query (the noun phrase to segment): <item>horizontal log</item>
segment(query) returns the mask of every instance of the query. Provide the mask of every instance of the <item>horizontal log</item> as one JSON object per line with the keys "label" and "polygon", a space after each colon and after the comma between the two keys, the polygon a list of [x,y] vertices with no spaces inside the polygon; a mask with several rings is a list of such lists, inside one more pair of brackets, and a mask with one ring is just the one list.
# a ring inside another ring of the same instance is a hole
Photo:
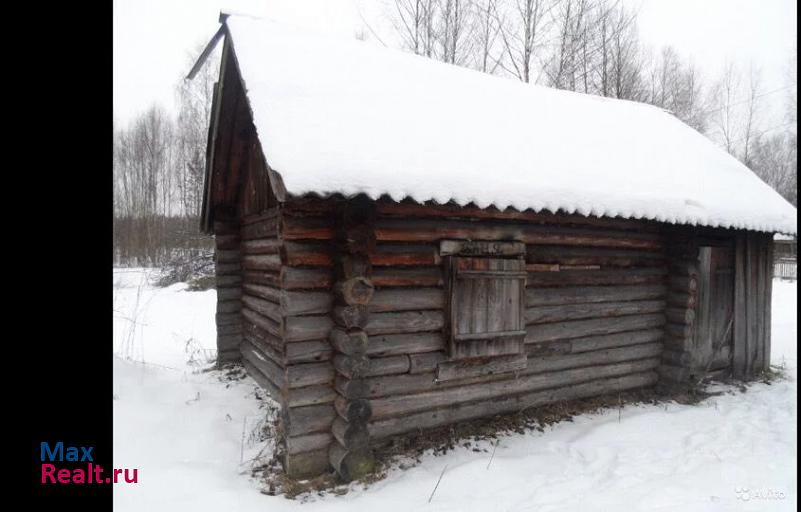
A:
{"label": "horizontal log", "polygon": [[364,399],[354,400],[350,400],[338,395],[334,402],[337,413],[340,417],[350,422],[356,421],[365,422],[370,418],[372,411],[369,401]]}
{"label": "horizontal log", "polygon": [[283,400],[287,407],[297,407],[332,403],[338,396],[330,382],[322,385],[315,385],[296,388],[283,388]]}
{"label": "horizontal log", "polygon": [[553,372],[576,368],[586,368],[589,373],[593,372],[596,367],[609,364],[614,364],[618,362],[648,358],[658,358],[663,350],[663,345],[660,341],[623,347],[598,350],[566,355],[529,358],[524,374],[530,374],[546,372]]}
{"label": "horizontal log", "polygon": [[226,325],[231,325],[240,324],[242,320],[242,315],[239,313],[216,313],[215,317],[215,321],[217,326]]}
{"label": "horizontal log", "polygon": [[291,388],[297,388],[331,383],[334,379],[334,370],[332,366],[329,362],[324,362],[320,363],[309,363],[289,365],[285,370],[287,386]]}
{"label": "horizontal log", "polygon": [[316,340],[312,341],[285,343],[285,348],[286,360],[288,364],[307,362],[318,362],[330,360],[332,357],[333,351],[330,343],[326,340]]}
{"label": "horizontal log", "polygon": [[439,248],[440,256],[450,256],[454,255],[469,256],[493,256],[497,257],[512,256],[516,256],[525,254],[525,245],[521,242],[508,242],[504,241],[496,242],[492,242],[469,240],[441,240]]}
{"label": "horizontal log", "polygon": [[242,339],[242,333],[223,334],[217,333],[217,350],[220,352],[229,351],[238,349],[240,343]]}
{"label": "horizontal log", "polygon": [[369,255],[369,260],[372,265],[377,267],[416,266],[427,266],[439,265],[441,261],[435,245],[411,245],[407,244],[399,245],[379,244],[374,252]]}
{"label": "horizontal log", "polygon": [[436,267],[396,268],[379,268],[373,269],[371,280],[374,286],[379,287],[416,287],[439,286],[443,286],[443,276],[441,268]]}
{"label": "horizontal log", "polygon": [[286,376],[283,368],[275,362],[261,350],[248,340],[243,340],[240,346],[240,350],[244,360],[249,362],[252,366],[259,370],[263,375],[269,379],[276,389],[280,390],[284,385],[286,381]]}
{"label": "horizontal log", "polygon": [[266,239],[245,240],[241,242],[241,250],[243,254],[279,254],[279,251],[284,242],[276,238],[268,238]]}
{"label": "horizontal log", "polygon": [[329,471],[329,448],[323,448],[323,449],[293,454],[285,453],[283,459],[283,467],[287,476],[294,479],[312,478]]}
{"label": "horizontal log", "polygon": [[241,322],[237,322],[239,323],[232,324],[218,325],[216,326],[217,334],[219,335],[242,334],[242,326]]}
{"label": "horizontal log", "polygon": [[526,309],[525,314],[525,324],[533,324],[592,318],[612,317],[637,314],[665,312],[665,302],[661,300],[651,300],[649,301],[636,301],[614,302],[594,303],[548,306],[542,306]]}
{"label": "horizontal log", "polygon": [[280,324],[271,319],[252,310],[245,306],[242,310],[242,317],[252,324],[266,331],[272,335],[280,339],[284,337]]}
{"label": "horizontal log", "polygon": [[440,363],[448,360],[448,358],[441,350],[436,352],[432,352],[409,355],[410,363],[410,367],[409,372],[412,374],[426,373],[435,371]]}
{"label": "horizontal log", "polygon": [[260,314],[268,318],[279,325],[282,321],[282,314],[280,306],[274,303],[264,299],[245,294],[241,299],[241,304],[250,310]]}
{"label": "horizontal log", "polygon": [[369,443],[369,437],[366,422],[348,422],[340,417],[336,417],[332,424],[332,433],[335,439],[344,447],[350,450],[355,449],[362,449],[367,447]]}
{"label": "horizontal log", "polygon": [[251,283],[246,280],[242,285],[242,291],[250,296],[262,298],[272,302],[276,304],[280,304],[282,290],[273,286]]}
{"label": "horizontal log", "polygon": [[524,350],[529,357],[535,357],[550,356],[562,354],[567,354],[571,352],[572,346],[571,340],[563,340],[559,341],[551,341],[524,345]]}
{"label": "horizontal log", "polygon": [[216,313],[232,313],[239,312],[242,307],[242,303],[239,299],[229,300],[217,301],[216,306]]}
{"label": "horizontal log", "polygon": [[257,214],[253,214],[242,217],[240,221],[241,225],[249,225],[262,222],[267,221],[274,219],[279,216],[280,213],[278,207],[271,207]]}
{"label": "horizontal log", "polygon": [[356,329],[354,328],[364,329],[368,322],[368,311],[367,306],[359,305],[350,305],[348,306],[335,306],[331,315],[335,324],[340,327],[347,329]]}
{"label": "horizontal log", "polygon": [[[243,318],[242,325],[242,333],[247,336],[248,339],[259,346],[269,347],[274,352],[279,354],[283,353],[284,345],[282,338],[252,323],[249,319]],[[277,361],[282,361],[284,357],[273,357]]]}
{"label": "horizontal log", "polygon": [[242,268],[248,270],[263,270],[278,271],[281,267],[281,259],[279,255],[275,254],[261,254],[257,255],[244,255],[241,262]]}
{"label": "horizontal log", "polygon": [[238,287],[236,288],[222,288],[216,290],[217,300],[220,301],[232,300],[236,300],[241,299],[242,289]]}
{"label": "horizontal log", "polygon": [[666,317],[669,322],[679,324],[692,324],[695,318],[695,313],[694,309],[686,308],[669,307],[665,311]]}
{"label": "horizontal log", "polygon": [[568,304],[627,301],[640,300],[650,300],[663,298],[667,292],[667,286],[660,284],[653,284],[649,285],[617,286],[581,286],[558,288],[526,288],[526,301],[527,307],[546,306]]}
{"label": "horizontal log", "polygon": [[525,369],[527,365],[527,358],[525,354],[520,354],[516,355],[483,358],[467,359],[455,361],[445,361],[438,364],[436,376],[438,382],[476,377],[485,375],[489,375],[520,371]]}
{"label": "horizontal log", "polygon": [[[601,395],[634,388],[653,385],[658,380],[653,360],[637,364],[617,365],[619,370],[606,376],[600,374],[591,379],[584,375],[578,379],[561,378],[558,387],[554,381],[550,388],[534,388],[530,391],[511,396],[503,394],[490,400],[475,402],[457,402],[447,403],[442,407],[435,407],[416,413],[398,413],[394,416],[378,416],[374,414],[373,420],[367,425],[372,441],[411,431],[423,430],[452,423],[484,417],[490,417],[497,414],[517,412],[554,402]],[[644,371],[632,371],[625,373],[626,368],[648,368]],[[405,410],[405,407],[399,406],[394,410]],[[375,409],[377,400],[372,404]]]}
{"label": "horizontal log", "polygon": [[330,288],[333,282],[332,277],[332,273],[327,269],[303,269],[288,267],[282,267],[279,284],[282,288],[289,289],[307,289]]}
{"label": "horizontal log", "polygon": [[643,314],[619,317],[571,321],[543,324],[538,324],[527,326],[526,331],[525,343],[536,343],[555,340],[576,338],[594,335],[601,335],[659,327],[665,324],[665,318],[663,314]]}
{"label": "horizontal log", "polygon": [[375,292],[371,300],[368,305],[371,312],[383,312],[444,309],[445,305],[445,293],[443,289],[439,288],[404,288],[400,289],[385,289]]}
{"label": "horizontal log", "polygon": [[289,436],[296,436],[308,434],[315,432],[329,432],[336,413],[333,404],[324,404],[299,407],[287,407],[282,410],[281,416],[283,423],[284,432]]}
{"label": "horizontal log", "polygon": [[541,287],[586,286],[613,285],[661,284],[667,276],[667,270],[663,267],[648,267],[644,268],[614,269],[608,270],[568,270],[556,272],[529,272],[526,281],[526,287]]}
{"label": "horizontal log", "polygon": [[213,230],[215,234],[223,235],[238,234],[239,230],[239,223],[235,220],[216,220],[213,224]]}
{"label": "horizontal log", "polygon": [[232,262],[230,263],[215,263],[215,272],[216,276],[235,275],[239,275],[241,271],[241,266],[240,262]]}
{"label": "horizontal log", "polygon": [[336,354],[333,360],[334,366],[338,374],[351,379],[364,377],[369,367],[369,359],[364,355],[350,355]]}
{"label": "horizontal log", "polygon": [[215,279],[215,283],[217,289],[229,287],[240,287],[242,280],[242,276],[237,274],[235,275],[217,275]]}
{"label": "horizontal log", "polygon": [[666,324],[665,329],[666,334],[672,337],[677,338],[685,338],[689,339],[692,338],[693,330],[692,324],[679,324],[670,322]]}
{"label": "horizontal log", "polygon": [[560,264],[549,264],[535,263],[533,264],[526,264],[526,272],[560,272]]}
{"label": "horizontal log", "polygon": [[368,336],[363,330],[349,332],[342,328],[338,327],[334,327],[330,332],[328,339],[335,350],[341,353],[352,356],[363,355],[367,352],[368,342]]}
{"label": "horizontal log", "polygon": [[333,297],[331,293],[322,291],[283,291],[280,295],[280,303],[286,316],[318,314],[325,314],[331,311],[333,304]]}
{"label": "horizontal log", "polygon": [[280,234],[282,239],[287,240],[330,240],[334,238],[334,234],[333,219],[329,217],[305,217],[283,216],[281,219],[281,225]]}
{"label": "horizontal log", "polygon": [[436,331],[441,330],[444,326],[444,313],[441,311],[433,310],[429,311],[398,312],[386,313],[374,313],[369,315],[366,332],[371,336],[386,334],[409,333],[428,331]]}
{"label": "horizontal log", "polygon": [[355,275],[346,279],[336,282],[334,286],[334,293],[341,303],[352,306],[363,306],[368,304],[371,300],[374,294],[374,286],[370,279],[364,275]]}
{"label": "horizontal log", "polygon": [[334,323],[330,316],[326,315],[312,315],[308,316],[288,317],[284,319],[284,340],[287,342],[305,341],[327,339]]}
{"label": "horizontal log", "polygon": [[328,244],[295,242],[291,241],[286,241],[281,247],[280,252],[282,260],[286,265],[293,266],[319,266],[328,267],[332,266],[333,262],[331,254],[332,250],[332,246]]}
{"label": "horizontal log", "polygon": [[284,437],[287,454],[296,454],[325,449],[329,447],[333,440],[333,434],[327,432],[296,436]]}
{"label": "horizontal log", "polygon": [[641,267],[664,266],[666,262],[664,254],[660,252],[619,249],[614,249],[560,246],[549,246],[533,245],[527,248],[526,263],[547,263],[563,265],[598,265],[604,267]]}
{"label": "horizontal log", "polygon": [[378,357],[395,355],[410,354],[408,355],[444,350],[446,345],[444,335],[438,332],[426,332],[422,333],[377,335],[370,336],[367,345],[367,353],[372,357]]}
{"label": "horizontal log", "polygon": [[377,220],[375,228],[375,238],[380,241],[422,242],[446,239],[455,239],[501,241],[520,241],[529,244],[613,247],[622,247],[657,250],[663,247],[661,235],[654,233],[566,227],[542,226],[494,222],[479,222],[440,220],[384,219]]}
{"label": "horizontal log", "polygon": [[628,229],[642,231],[658,231],[658,224],[647,221],[629,219],[585,216],[576,214],[552,213],[548,212],[518,211],[513,209],[499,210],[492,207],[483,209],[475,207],[452,205],[423,205],[410,203],[383,202],[378,200],[376,210],[379,215],[388,217],[413,218],[421,218],[432,217],[436,218],[502,220],[524,221],[528,223],[546,225],[563,225],[594,226],[618,229]]}
{"label": "horizontal log", "polygon": [[279,388],[265,375],[254,365],[244,358],[242,360],[242,364],[248,374],[261,388],[267,392],[271,399],[281,404],[282,400]]}
{"label": "horizontal log", "polygon": [[272,238],[276,237],[278,233],[278,223],[276,218],[271,219],[266,219],[262,221],[242,226],[241,231],[241,238],[246,241],[248,240]]}
{"label": "horizontal log", "polygon": [[369,377],[399,374],[408,372],[410,368],[409,356],[405,355],[401,355],[365,359],[365,364],[363,368],[358,368],[354,367],[354,361],[359,361],[360,359],[338,354],[334,359],[334,364],[337,371],[341,374],[349,378],[360,377]]}
{"label": "horizontal log", "polygon": [[598,350],[662,341],[665,335],[662,328],[622,332],[613,334],[576,338],[569,340],[571,353],[579,353]]}
{"label": "horizontal log", "polygon": [[351,450],[343,448],[339,442],[334,442],[329,449],[329,463],[335,470],[341,480],[347,482],[361,478],[369,474],[374,469],[375,461],[370,450],[366,448]]}

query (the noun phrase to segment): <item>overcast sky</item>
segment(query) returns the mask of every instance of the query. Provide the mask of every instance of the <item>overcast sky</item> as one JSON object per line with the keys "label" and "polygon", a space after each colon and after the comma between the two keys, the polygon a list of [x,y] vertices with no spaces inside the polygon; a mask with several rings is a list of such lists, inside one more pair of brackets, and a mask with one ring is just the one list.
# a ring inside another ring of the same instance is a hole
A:
{"label": "overcast sky", "polygon": [[[113,99],[115,120],[124,123],[156,101],[169,109],[174,108],[174,89],[176,81],[187,72],[196,53],[197,46],[206,42],[218,28],[218,15],[221,10],[266,16],[296,25],[349,37],[361,30],[373,31],[381,38],[391,37],[391,29],[384,14],[387,0],[114,0],[113,31]],[[781,108],[788,82],[788,68],[796,35],[796,2],[792,0],[623,0],[639,10],[638,23],[641,41],[656,48],[668,44],[673,45],[684,57],[693,59],[707,78],[716,76],[727,58],[746,68],[751,62],[762,70],[764,92],[782,89],[761,99],[767,109],[776,112]]]}

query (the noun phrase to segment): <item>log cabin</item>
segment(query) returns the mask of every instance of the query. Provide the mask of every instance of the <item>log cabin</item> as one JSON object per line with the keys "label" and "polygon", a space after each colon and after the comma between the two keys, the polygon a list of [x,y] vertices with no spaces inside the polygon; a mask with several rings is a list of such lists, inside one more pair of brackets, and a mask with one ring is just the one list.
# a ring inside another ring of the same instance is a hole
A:
{"label": "log cabin", "polygon": [[653,106],[550,89],[491,76],[364,43],[300,32],[269,21],[222,15],[221,26],[190,73],[190,79],[220,40],[224,42],[209,131],[202,228],[216,239],[217,339],[219,364],[238,362],[280,404],[283,465],[289,476],[306,477],[334,469],[343,479],[358,478],[373,467],[375,447],[395,436],[569,400],[659,385],[688,385],[709,377],[754,378],[769,367],[773,233],[796,234],[796,209],[729,154],[667,112]]}

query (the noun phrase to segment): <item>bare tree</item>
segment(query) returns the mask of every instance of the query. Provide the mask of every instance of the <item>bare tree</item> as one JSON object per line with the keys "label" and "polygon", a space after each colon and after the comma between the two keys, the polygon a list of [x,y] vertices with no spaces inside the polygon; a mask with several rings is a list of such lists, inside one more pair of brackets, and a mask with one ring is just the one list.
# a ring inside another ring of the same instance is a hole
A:
{"label": "bare tree", "polygon": [[535,54],[543,45],[547,34],[549,22],[549,14],[554,4],[554,0],[515,0],[509,10],[506,16],[497,3],[495,4],[496,18],[499,22],[499,30],[507,59],[501,64],[504,69],[515,76],[520,80],[527,83],[531,81]]}
{"label": "bare tree", "polygon": [[475,50],[474,65],[475,69],[492,75],[498,68],[503,57],[502,51],[498,52],[502,21],[498,17],[497,0],[475,0],[473,4],[475,25],[474,36],[475,42],[474,46]]}

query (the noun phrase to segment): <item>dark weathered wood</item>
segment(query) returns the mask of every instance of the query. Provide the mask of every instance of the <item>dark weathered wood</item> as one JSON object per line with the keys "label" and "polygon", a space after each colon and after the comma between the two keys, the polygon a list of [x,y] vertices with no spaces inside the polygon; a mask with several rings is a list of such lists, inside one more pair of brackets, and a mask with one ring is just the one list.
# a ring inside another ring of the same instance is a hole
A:
{"label": "dark weathered wood", "polygon": [[527,325],[525,343],[535,343],[554,340],[575,338],[596,335],[602,335],[620,332],[647,329],[661,326],[665,324],[665,318],[663,314],[643,314],[620,317],[570,321],[544,324]]}
{"label": "dark weathered wood", "polygon": [[258,255],[245,255],[242,259],[242,268],[250,270],[265,270],[278,271],[281,267],[281,259],[279,255],[271,254],[260,254]]}
{"label": "dark weathered wood", "polygon": [[488,219],[510,221],[523,221],[534,224],[544,224],[586,226],[592,226],[653,232],[658,230],[658,225],[653,222],[620,218],[594,217],[580,215],[556,214],[547,212],[519,211],[510,208],[502,211],[492,207],[483,209],[475,207],[454,205],[423,205],[412,203],[402,203],[379,201],[375,209],[379,215],[388,217],[413,218],[427,217],[475,219]]}
{"label": "dark weathered wood", "polygon": [[230,250],[219,250],[215,251],[214,255],[215,263],[219,264],[232,263],[237,263],[241,261],[241,255],[240,251],[236,249]]}
{"label": "dark weathered wood", "polygon": [[215,248],[218,250],[234,250],[239,248],[241,240],[239,234],[231,234],[227,235],[215,235]]}
{"label": "dark weathered wood", "polygon": [[284,472],[291,478],[300,479],[314,477],[329,470],[329,448],[323,448],[323,449],[300,453],[289,454],[285,454],[283,462]]}
{"label": "dark weathered wood", "polygon": [[655,329],[651,329],[623,332],[605,335],[576,338],[569,340],[571,347],[570,353],[578,353],[632,345],[662,341],[664,337],[664,331],[660,328]]}
{"label": "dark weathered wood", "polygon": [[297,407],[332,403],[338,395],[329,382],[321,385],[306,386],[298,388],[289,388],[285,387],[282,391],[283,400],[287,407]]}
{"label": "dark weathered wood", "polygon": [[634,301],[576,304],[572,305],[543,306],[527,309],[525,313],[526,324],[532,324],[592,318],[597,318],[661,312],[665,311],[665,302],[661,300],[653,300],[649,301]]}
{"label": "dark weathered wood", "polygon": [[351,422],[346,421],[340,417],[336,417],[332,424],[332,431],[333,435],[343,447],[347,447],[348,450],[359,449],[363,449],[367,447],[369,443],[369,437],[366,423],[361,421]]}
{"label": "dark weathered wood", "polygon": [[572,344],[572,340],[562,340],[558,341],[551,341],[539,343],[526,344],[524,347],[525,353],[530,357],[536,357],[549,356],[563,354],[567,354],[571,352]]}
{"label": "dark weathered wood", "polygon": [[282,410],[281,417],[283,424],[284,431],[294,436],[304,435],[316,432],[330,432],[331,424],[336,416],[336,412],[332,402],[331,404],[315,405],[296,407],[287,407]]}
{"label": "dark weathered wood", "polygon": [[308,243],[287,241],[280,247],[280,253],[283,263],[290,266],[319,266],[330,267],[333,263],[331,253],[332,246],[327,243]]}
{"label": "dark weathered wood", "polygon": [[284,314],[288,316],[318,314],[324,314],[330,311],[333,306],[333,297],[328,291],[291,291],[283,290],[280,295],[280,301]]}
{"label": "dark weathered wood", "polygon": [[472,222],[444,220],[391,219],[384,218],[376,221],[375,234],[378,241],[397,241],[414,242],[433,241],[445,239],[457,239],[499,241],[519,241],[527,244],[572,245],[610,247],[622,247],[657,250],[664,246],[659,234],[653,233],[617,231],[612,230],[542,226],[493,222]]}
{"label": "dark weathered wood", "polygon": [[330,288],[332,284],[332,275],[329,269],[305,269],[286,267],[282,267],[280,274],[280,286],[286,289],[303,289]]}
{"label": "dark weathered wood", "polygon": [[436,377],[437,381],[443,381],[460,379],[511,372],[517,372],[526,368],[527,362],[527,356],[524,354],[503,356],[484,358],[468,359],[440,362],[437,367]]}
{"label": "dark weathered wood", "polygon": [[372,265],[382,267],[426,266],[439,265],[441,261],[435,245],[413,245],[405,244],[399,245],[379,244],[374,252],[369,255],[369,260]]}
{"label": "dark weathered wood", "polygon": [[663,267],[602,270],[568,270],[556,272],[529,272],[526,284],[531,287],[591,286],[602,285],[611,285],[658,284],[664,282],[667,274],[667,269]]}
{"label": "dark weathered wood", "polygon": [[620,286],[578,286],[559,288],[526,288],[526,301],[527,307],[546,306],[569,304],[642,300],[650,300],[663,298],[667,292],[667,286],[659,284],[646,284],[642,285]]}
{"label": "dark weathered wood", "polygon": [[242,281],[242,277],[239,275],[218,275],[215,280],[217,289],[228,287],[239,287]]}
{"label": "dark weathered wood", "polygon": [[328,315],[312,315],[310,316],[290,317],[284,318],[284,331],[283,336],[286,342],[304,341],[326,339],[329,335],[331,329],[335,324]]}
{"label": "dark weathered wood", "polygon": [[426,352],[428,353],[412,354],[409,355],[410,365],[409,373],[414,374],[432,372],[436,370],[438,365],[443,362],[448,360],[448,357],[442,352]]}
{"label": "dark weathered wood", "polygon": [[279,388],[260,370],[247,359],[243,357],[242,364],[248,374],[261,388],[265,390],[272,399],[281,402],[281,397]]}
{"label": "dark weathered wood", "polygon": [[334,357],[334,366],[339,373],[349,378],[356,378],[398,374],[408,372],[410,367],[409,356],[405,355],[401,355],[375,358],[368,358],[361,356],[348,356],[340,354]]}
{"label": "dark weathered wood", "polygon": [[369,304],[369,309],[371,313],[389,312],[396,311],[431,310],[440,310],[445,308],[445,296],[444,291],[440,288],[402,288],[400,289],[385,289],[377,291],[373,296]]}
{"label": "dark weathered wood", "polygon": [[286,377],[283,368],[277,364],[261,350],[247,340],[241,343],[240,348],[243,358],[256,368],[266,377],[270,380],[276,389],[281,389],[284,385],[286,381]]}
{"label": "dark weathered wood", "polygon": [[688,308],[684,308],[670,307],[665,310],[666,317],[669,322],[677,324],[692,324],[695,318],[695,313],[694,309]]}
{"label": "dark weathered wood", "polygon": [[375,461],[373,456],[369,449],[365,448],[360,450],[346,450],[337,442],[332,444],[329,453],[329,461],[331,465],[336,471],[339,476],[345,481],[351,481],[362,477],[370,473],[375,468]]}
{"label": "dark weathered wood", "polygon": [[650,386],[657,382],[658,376],[655,371],[645,371],[611,378],[594,380],[578,384],[502,398],[484,402],[453,405],[445,409],[432,410],[400,417],[381,419],[370,422],[369,429],[371,439],[380,439],[420,429],[427,429],[443,425],[497,414],[514,412],[564,400],[569,400],[612,393],[629,389]]}
{"label": "dark weathered wood", "polygon": [[283,338],[283,335],[280,324],[271,319],[252,310],[245,306],[242,310],[242,317],[246,320],[258,327],[268,332],[274,336],[279,338]]}
{"label": "dark weathered wood", "polygon": [[422,333],[396,334],[388,335],[378,335],[370,336],[367,346],[367,353],[372,357],[381,357],[385,356],[406,354],[411,355],[421,353],[444,350],[446,347],[444,335],[439,332],[424,332]]}
{"label": "dark weathered wood", "polygon": [[671,291],[684,292],[695,292],[698,288],[697,278],[688,276],[683,276],[671,275],[669,279],[669,283]]}
{"label": "dark weathered wood", "polygon": [[372,413],[372,411],[369,400],[360,399],[358,400],[348,400],[343,397],[338,395],[334,402],[336,410],[339,416],[349,422],[365,421],[369,419]]}
{"label": "dark weathered wood", "polygon": [[285,344],[286,363],[317,362],[331,360],[333,351],[330,343],[326,340],[314,340],[316,341],[294,342]]}
{"label": "dark weathered wood", "polygon": [[243,225],[241,229],[241,238],[246,241],[250,240],[259,239],[276,238],[278,226],[277,218],[272,218],[251,224]]}
{"label": "dark weathered wood", "polygon": [[431,310],[431,311],[398,312],[388,313],[378,313],[370,314],[367,326],[367,331],[370,336],[385,334],[406,333],[441,330],[444,326],[444,315],[442,311]]}
{"label": "dark weathered wood", "polygon": [[522,373],[527,375],[544,372],[553,372],[565,369],[576,368],[592,368],[589,372],[594,372],[596,368],[602,365],[616,363],[622,361],[659,357],[663,350],[663,344],[659,342],[654,342],[615,348],[590,351],[574,354],[556,356],[536,357],[529,358],[527,366]]}
{"label": "dark weathered wood", "polygon": [[286,367],[286,385],[291,388],[297,388],[316,385],[329,384],[334,380],[334,370],[331,364],[326,362],[322,363],[309,363],[290,365]]}
{"label": "dark weathered wood", "polygon": [[216,290],[217,300],[220,301],[232,300],[236,300],[240,299],[242,290],[238,287],[236,288],[222,288]]}
{"label": "dark weathered wood", "polygon": [[325,449],[329,447],[333,440],[333,434],[326,432],[297,436],[289,436],[285,438],[285,446],[288,454],[296,454]]}
{"label": "dark weathered wood", "polygon": [[270,319],[278,324],[282,323],[282,315],[280,306],[270,301],[251,296],[246,294],[241,297],[241,304],[250,310],[260,314]]}
{"label": "dark weathered wood", "polygon": [[379,268],[373,269],[371,280],[374,286],[379,287],[416,287],[439,286],[443,286],[443,277],[442,270],[438,267],[416,267],[412,268]]}
{"label": "dark weathered wood", "polygon": [[693,293],[673,292],[671,291],[667,296],[667,301],[668,305],[673,307],[691,309],[695,307],[697,302],[697,295]]}
{"label": "dark weathered wood", "polygon": [[526,263],[544,263],[564,265],[598,265],[602,267],[642,267],[663,266],[666,262],[665,255],[659,252],[618,249],[608,249],[595,247],[545,246],[533,245],[527,248]]}
{"label": "dark weathered wood", "polygon": [[286,215],[281,217],[280,234],[282,239],[287,240],[330,240],[334,238],[334,231],[332,218],[326,217],[298,217]]}
{"label": "dark weathered wood", "polygon": [[340,327],[334,327],[331,331],[328,339],[335,350],[346,355],[364,355],[368,349],[368,337],[366,333],[362,331],[348,332]]}
{"label": "dark weathered wood", "polygon": [[367,326],[369,314],[367,306],[361,305],[353,305],[349,306],[335,306],[331,314],[334,322],[339,326],[348,329],[358,328],[363,329]]}
{"label": "dark weathered wood", "polygon": [[334,288],[335,293],[342,303],[352,306],[362,306],[370,303],[374,293],[374,285],[367,277],[363,276],[356,276],[337,282]]}
{"label": "dark weathered wood", "polygon": [[242,303],[237,299],[233,299],[235,300],[218,301],[216,305],[216,313],[232,313],[239,312],[242,307]]}
{"label": "dark weathered wood", "polygon": [[526,249],[525,245],[521,242],[492,242],[469,240],[440,240],[439,252],[440,256],[458,255],[463,256],[516,256],[524,254]]}
{"label": "dark weathered wood", "polygon": [[241,242],[241,249],[242,253],[247,255],[249,254],[253,255],[258,254],[278,254],[279,250],[283,243],[282,241],[276,238],[268,238],[264,239],[245,240]]}
{"label": "dark weathered wood", "polygon": [[240,313],[216,313],[215,317],[216,325],[218,326],[225,325],[240,324],[242,320],[242,317]]}

